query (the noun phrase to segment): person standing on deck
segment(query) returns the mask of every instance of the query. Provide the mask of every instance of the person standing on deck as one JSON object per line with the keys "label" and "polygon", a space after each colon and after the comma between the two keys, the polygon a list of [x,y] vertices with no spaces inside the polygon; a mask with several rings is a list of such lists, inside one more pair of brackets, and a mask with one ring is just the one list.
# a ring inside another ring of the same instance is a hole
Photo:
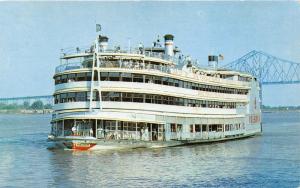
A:
{"label": "person standing on deck", "polygon": [[73,136],[77,135],[76,134],[77,129],[75,128],[77,127],[73,126],[72,129]]}
{"label": "person standing on deck", "polygon": [[89,132],[91,137],[93,137],[93,129],[91,127]]}

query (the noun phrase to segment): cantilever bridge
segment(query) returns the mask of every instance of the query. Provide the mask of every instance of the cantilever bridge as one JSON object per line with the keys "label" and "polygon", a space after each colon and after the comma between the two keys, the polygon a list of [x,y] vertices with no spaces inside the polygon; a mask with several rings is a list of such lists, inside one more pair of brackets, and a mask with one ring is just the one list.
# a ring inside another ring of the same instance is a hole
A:
{"label": "cantilever bridge", "polygon": [[[273,56],[261,51],[257,51],[253,50],[240,58],[232,62],[225,65],[224,68],[245,72],[247,72],[257,77],[261,84],[261,85],[272,84],[300,84],[300,64],[298,63],[286,60]],[[26,101],[27,102],[32,103],[33,101],[40,100],[44,102],[44,104],[49,104],[53,103],[53,99],[52,95],[46,95],[42,96],[34,96],[22,97],[4,98],[0,98],[0,103],[9,104],[15,103],[20,104]]]}
{"label": "cantilever bridge", "polygon": [[226,68],[240,71],[249,73],[257,77],[262,85],[271,84],[289,84],[300,83],[300,64],[273,56],[261,51],[255,51],[255,50],[248,53],[242,57],[224,66]]}

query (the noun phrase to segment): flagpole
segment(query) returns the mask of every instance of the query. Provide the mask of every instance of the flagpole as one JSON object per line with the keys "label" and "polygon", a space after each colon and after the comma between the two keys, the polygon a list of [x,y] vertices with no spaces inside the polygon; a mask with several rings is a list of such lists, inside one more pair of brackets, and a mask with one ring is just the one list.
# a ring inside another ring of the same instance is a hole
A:
{"label": "flagpole", "polygon": [[[98,36],[95,42],[96,42],[95,47],[95,53],[94,53],[96,57],[97,73],[98,81],[97,79],[98,84],[99,100],[99,106],[101,112],[102,110],[102,101],[101,84],[101,74],[99,70],[100,66],[100,60],[98,59],[99,45],[99,40]],[[96,32],[100,32],[101,30],[101,26],[100,24],[96,24]]]}

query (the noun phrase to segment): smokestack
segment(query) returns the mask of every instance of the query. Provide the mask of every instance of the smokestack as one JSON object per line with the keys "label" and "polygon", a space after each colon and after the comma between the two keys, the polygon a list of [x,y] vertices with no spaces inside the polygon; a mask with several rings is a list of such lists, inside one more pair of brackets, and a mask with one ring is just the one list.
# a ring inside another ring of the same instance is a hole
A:
{"label": "smokestack", "polygon": [[215,69],[217,68],[218,64],[218,56],[214,55],[209,55],[208,58],[208,67]]}
{"label": "smokestack", "polygon": [[165,41],[165,54],[168,58],[168,56],[173,57],[174,55],[174,44],[173,42],[174,36],[170,34],[166,34],[164,37]]}
{"label": "smokestack", "polygon": [[99,35],[99,40],[98,38],[100,51],[102,51],[102,52],[107,50],[108,42],[108,37]]}

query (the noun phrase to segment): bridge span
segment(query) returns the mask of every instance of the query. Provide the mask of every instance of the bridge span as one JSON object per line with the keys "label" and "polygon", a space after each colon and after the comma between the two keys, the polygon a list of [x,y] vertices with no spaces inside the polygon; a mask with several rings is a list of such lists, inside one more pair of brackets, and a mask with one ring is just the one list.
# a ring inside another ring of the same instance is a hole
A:
{"label": "bridge span", "polygon": [[11,104],[16,104],[21,105],[25,103],[23,102],[28,102],[28,104],[31,104],[36,101],[42,101],[44,105],[45,104],[53,104],[53,96],[51,95],[44,95],[40,96],[33,96],[17,97],[1,98],[0,99],[0,105],[1,103],[6,105]]}

